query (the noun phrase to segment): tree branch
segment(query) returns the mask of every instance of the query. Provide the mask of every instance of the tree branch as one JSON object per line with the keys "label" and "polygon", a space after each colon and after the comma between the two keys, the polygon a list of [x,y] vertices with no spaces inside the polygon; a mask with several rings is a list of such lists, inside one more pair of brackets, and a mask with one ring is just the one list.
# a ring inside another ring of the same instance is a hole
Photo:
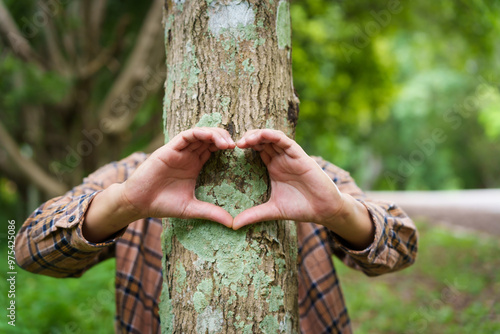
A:
{"label": "tree branch", "polygon": [[98,46],[93,39],[91,32],[91,18],[93,14],[92,11],[92,4],[90,0],[85,0],[80,2],[81,6],[81,18],[83,23],[81,27],[81,31],[83,32],[82,39],[83,49],[85,53],[84,61],[87,62],[91,59],[96,55]]}
{"label": "tree branch", "polygon": [[[61,74],[65,76],[69,75],[69,66],[66,61],[61,52],[56,30],[54,24],[52,15],[47,15],[47,23],[43,26],[44,34],[47,44],[48,49],[48,53],[51,59],[52,68],[56,70]],[[45,11],[49,11],[49,10],[44,2],[39,2],[40,6],[44,6]]]}
{"label": "tree branch", "polygon": [[56,180],[48,174],[31,159],[25,157],[20,154],[16,143],[11,137],[1,122],[0,123],[0,141],[4,147],[5,150],[11,158],[16,167],[24,176],[28,180],[36,185],[40,189],[52,197],[60,195],[67,191],[67,187]]}
{"label": "tree branch", "polygon": [[128,15],[124,15],[120,20],[116,28],[114,42],[112,46],[108,48],[104,49],[91,61],[82,67],[79,73],[80,79],[86,79],[92,76],[104,66],[106,66],[113,58],[121,47],[123,43],[123,39],[121,37],[125,33],[126,27],[130,22],[130,18]]}
{"label": "tree branch", "polygon": [[107,0],[93,0],[91,7],[92,15],[90,19],[90,32],[94,41],[94,43],[98,44],[100,39],[102,23],[106,14],[106,10]]}
{"label": "tree branch", "polygon": [[44,67],[39,60],[39,58],[25,37],[21,32],[5,6],[2,0],[0,0],[0,33],[9,43],[12,49],[16,55],[26,62],[30,62],[36,64],[40,69],[44,70]]}
{"label": "tree branch", "polygon": [[62,40],[65,51],[72,66],[78,68],[78,57],[75,44],[76,38],[75,34],[75,30],[70,23],[69,17],[70,19],[75,15],[76,17],[75,10],[75,3],[73,2],[68,5],[65,16],[61,18],[61,20],[66,28],[62,32]]}
{"label": "tree branch", "polygon": [[[133,119],[139,103],[131,104],[127,105],[125,113],[119,111],[120,115],[116,115],[116,109],[124,95],[130,94],[133,88],[138,87],[145,78],[147,74],[147,65],[151,65],[152,54],[160,49],[163,54],[165,49],[156,47],[161,40],[162,44],[164,39],[160,38],[162,30],[161,21],[163,0],[154,0],[145,19],[140,32],[137,38],[137,42],[127,62],[126,66],[115,81],[113,86],[107,95],[99,110],[98,114],[101,122],[107,122],[106,129],[108,133],[116,134],[125,130]],[[149,70],[157,70],[149,68]]]}

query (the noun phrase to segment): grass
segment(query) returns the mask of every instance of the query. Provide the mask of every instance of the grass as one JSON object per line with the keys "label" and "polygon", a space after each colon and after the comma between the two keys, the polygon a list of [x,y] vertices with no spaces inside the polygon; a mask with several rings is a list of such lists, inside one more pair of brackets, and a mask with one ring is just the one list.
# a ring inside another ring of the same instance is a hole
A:
{"label": "grass", "polygon": [[347,268],[336,259],[336,263],[355,333],[385,333],[500,333],[500,243],[499,239],[472,233],[458,232],[442,227],[419,224],[420,238],[418,259],[413,266],[403,271],[374,278],[369,278]]}
{"label": "grass", "polygon": [[[471,233],[455,232],[441,227],[419,224],[421,238],[419,256],[415,265],[403,271],[374,278],[369,278],[336,262],[355,333],[411,333],[500,333],[500,239]],[[9,301],[7,297],[6,260],[0,282],[0,333],[113,333],[114,299],[114,261],[109,260],[93,268],[78,279],[57,279],[35,275],[19,269],[16,279],[16,327],[7,326],[6,308]],[[5,260],[6,249],[2,248]]]}
{"label": "grass", "polygon": [[16,281],[16,327],[7,324],[6,309],[9,302],[7,296],[8,286],[3,276],[0,282],[0,299],[1,311],[0,333],[52,333],[56,334],[97,333],[114,333],[115,300],[114,293],[114,280],[115,264],[114,260],[108,260],[92,268],[79,278],[60,279],[32,274],[21,269],[17,270]]}

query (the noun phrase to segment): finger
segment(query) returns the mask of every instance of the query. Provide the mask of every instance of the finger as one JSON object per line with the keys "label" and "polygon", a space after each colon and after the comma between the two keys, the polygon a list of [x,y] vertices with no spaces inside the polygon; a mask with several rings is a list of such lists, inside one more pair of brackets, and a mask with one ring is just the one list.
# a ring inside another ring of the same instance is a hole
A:
{"label": "finger", "polygon": [[220,136],[228,143],[229,147],[229,148],[233,148],[236,146],[228,131],[222,128],[204,127],[203,127],[199,129],[202,129],[208,131],[212,131],[216,133],[216,134]]}
{"label": "finger", "polygon": [[234,148],[236,146],[235,143],[232,138],[230,134],[227,130],[223,129],[220,129],[222,133],[222,134],[228,143],[230,144],[230,148]]}
{"label": "finger", "polygon": [[208,150],[203,151],[200,155],[200,160],[202,165],[203,165],[207,162],[211,155],[211,152]]}
{"label": "finger", "polygon": [[192,152],[194,151],[194,152],[198,151],[199,148],[207,144],[201,141],[197,141],[197,142],[190,143],[185,149],[186,150],[188,150]]}
{"label": "finger", "polygon": [[262,160],[266,166],[271,162],[272,158],[267,152],[263,151],[261,151],[260,154]]}
{"label": "finger", "polygon": [[264,221],[281,219],[279,212],[275,206],[272,203],[268,202],[263,204],[250,208],[242,212],[234,218],[232,229],[237,230],[244,226],[255,223]]}
{"label": "finger", "polygon": [[268,145],[270,146],[279,154],[283,154],[285,153],[284,149],[283,149],[279,146],[276,144],[270,144],[272,145]]}
{"label": "finger", "polygon": [[216,145],[218,149],[223,149],[234,148],[235,144],[224,129],[212,128],[195,128],[181,132],[178,136],[177,134],[168,144],[172,149],[180,151],[184,149],[188,149],[189,150],[191,146],[197,148],[200,142],[212,143]]}
{"label": "finger", "polygon": [[252,148],[253,150],[258,151],[259,151],[259,152],[264,150],[265,146],[264,145],[260,145],[260,144],[258,145],[254,145]]}
{"label": "finger", "polygon": [[277,153],[281,154],[285,153],[293,158],[299,157],[301,148],[296,142],[289,138],[282,132],[277,130],[265,129],[258,130],[252,130],[248,132],[237,142],[237,146],[241,148],[253,148],[257,145],[266,144],[272,144],[274,149]]}
{"label": "finger", "polygon": [[267,144],[267,145],[264,146],[264,150],[263,151],[267,153],[271,158],[273,158],[279,154],[274,148],[272,145]]}
{"label": "finger", "polygon": [[278,154],[283,154],[284,150],[277,145],[273,144],[273,141],[278,141],[279,139],[278,137],[270,140],[263,137],[263,130],[251,130],[245,134],[239,142],[238,140],[237,146],[241,148],[250,148],[260,152],[262,151],[266,151],[270,157],[274,157]]}
{"label": "finger", "polygon": [[215,152],[219,150],[219,149],[215,144],[211,144],[210,146],[209,144],[208,150],[211,152]]}
{"label": "finger", "polygon": [[208,143],[203,143],[193,152],[199,155],[201,155],[204,151],[208,151],[208,148],[212,145],[214,144]]}
{"label": "finger", "polygon": [[[222,131],[224,131],[223,129],[211,128],[202,128],[198,129],[193,129],[193,137],[201,141],[213,143],[218,149],[227,149],[230,147],[230,143],[227,140],[223,135]],[[206,136],[205,132],[211,134],[211,136]]]}
{"label": "finger", "polygon": [[262,141],[268,141],[272,144],[274,149],[279,153],[285,153],[293,158],[298,158],[303,151],[300,147],[295,141],[291,139],[282,132],[280,131],[265,129],[260,134]]}
{"label": "finger", "polygon": [[213,204],[194,199],[190,203],[186,209],[182,218],[187,218],[204,219],[209,220],[220,223],[224,225],[229,228],[232,228],[233,218],[227,211]]}
{"label": "finger", "polygon": [[213,133],[204,129],[200,128],[196,128],[184,131],[175,136],[168,144],[172,149],[180,151],[186,148],[192,143],[200,141],[212,141]]}
{"label": "finger", "polygon": [[[267,143],[280,140],[277,134],[278,133],[283,133],[280,131],[268,129],[253,129],[255,130],[250,130],[245,133],[238,143],[243,141],[251,145],[253,145],[259,142],[263,143]],[[267,133],[268,136],[265,138],[262,136]]]}
{"label": "finger", "polygon": [[254,130],[249,130],[237,141],[236,145],[240,148],[247,148],[249,147],[247,141],[248,138],[254,135],[259,131],[261,130],[257,129],[252,129]]}

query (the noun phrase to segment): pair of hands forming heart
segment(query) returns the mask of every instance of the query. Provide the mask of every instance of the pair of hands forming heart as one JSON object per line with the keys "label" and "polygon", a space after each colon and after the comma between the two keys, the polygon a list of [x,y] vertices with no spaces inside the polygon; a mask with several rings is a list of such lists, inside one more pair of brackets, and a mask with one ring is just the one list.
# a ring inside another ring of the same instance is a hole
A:
{"label": "pair of hands forming heart", "polygon": [[[278,130],[250,130],[236,144],[227,131],[219,128],[195,128],[183,132],[176,136],[167,144],[157,150],[143,163],[139,167],[123,185],[123,197],[134,212],[134,218],[154,217],[201,218],[218,222],[230,228],[237,229],[249,224],[270,220],[290,220],[312,222],[325,225],[343,213],[345,198],[333,182],[322,170],[313,159],[309,157],[297,143]],[[258,151],[269,172],[271,184],[271,195],[268,202],[246,210],[234,218],[222,208],[196,199],[194,190],[197,178],[203,166],[213,152],[220,150],[233,149],[237,146],[242,149],[250,148]]]}

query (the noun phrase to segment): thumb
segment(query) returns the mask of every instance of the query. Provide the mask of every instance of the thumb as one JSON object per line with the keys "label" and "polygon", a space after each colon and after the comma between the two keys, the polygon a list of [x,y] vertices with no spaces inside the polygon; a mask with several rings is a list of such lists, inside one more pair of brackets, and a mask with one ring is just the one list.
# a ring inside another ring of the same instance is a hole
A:
{"label": "thumb", "polygon": [[279,211],[276,206],[269,202],[250,208],[244,211],[237,215],[233,222],[232,229],[236,230],[244,226],[255,223],[270,220],[275,220],[280,219]]}
{"label": "thumb", "polygon": [[233,224],[233,217],[226,211],[220,207],[213,204],[194,199],[190,203],[189,207],[187,209],[184,213],[184,218],[188,218],[203,219],[214,221],[222,224],[229,228],[231,228]]}

